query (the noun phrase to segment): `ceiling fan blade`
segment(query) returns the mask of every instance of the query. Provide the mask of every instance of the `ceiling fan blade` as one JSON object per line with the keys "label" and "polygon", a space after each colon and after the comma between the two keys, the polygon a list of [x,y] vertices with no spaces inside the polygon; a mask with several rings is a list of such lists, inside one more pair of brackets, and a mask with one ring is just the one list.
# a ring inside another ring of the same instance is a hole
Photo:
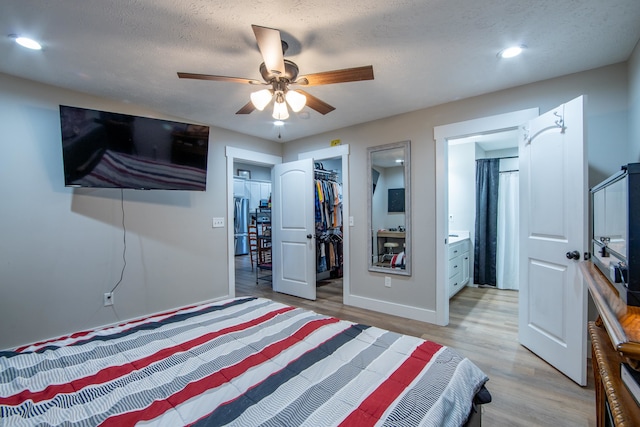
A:
{"label": "ceiling fan blade", "polygon": [[336,109],[330,105],[316,97],[315,97],[307,92],[299,89],[295,91],[302,94],[306,97],[306,106],[307,106],[324,115]]}
{"label": "ceiling fan blade", "polygon": [[279,30],[253,25],[252,26],[253,30],[262,56],[267,70],[271,72],[276,72],[282,75],[285,73],[284,57],[281,38]]}
{"label": "ceiling fan blade", "polygon": [[255,107],[251,101],[248,102],[248,103],[244,105],[241,109],[236,112],[236,114],[249,114],[255,110]]}
{"label": "ceiling fan blade", "polygon": [[201,74],[177,72],[179,78],[191,79],[206,80],[215,81],[232,82],[239,83],[256,85],[265,83],[256,80],[243,78],[222,76]]}
{"label": "ceiling fan blade", "polygon": [[359,67],[337,70],[305,75],[300,77],[297,82],[300,84],[304,84],[304,78],[309,82],[305,86],[312,86],[348,82],[370,80],[374,80],[373,67],[371,65]]}

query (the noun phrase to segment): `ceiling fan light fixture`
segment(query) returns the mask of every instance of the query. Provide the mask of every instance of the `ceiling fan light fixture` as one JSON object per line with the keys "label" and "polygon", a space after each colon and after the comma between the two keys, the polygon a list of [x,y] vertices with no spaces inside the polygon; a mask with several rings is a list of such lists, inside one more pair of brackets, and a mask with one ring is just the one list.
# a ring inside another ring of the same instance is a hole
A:
{"label": "ceiling fan light fixture", "polygon": [[262,89],[264,90],[257,91],[250,94],[251,101],[257,110],[263,111],[267,105],[271,102],[273,96],[272,92],[268,89]]}
{"label": "ceiling fan light fixture", "polygon": [[290,90],[286,92],[285,98],[287,102],[293,111],[297,113],[303,109],[306,104],[306,96],[294,90]]}
{"label": "ceiling fan light fixture", "polygon": [[276,101],[274,104],[274,108],[272,117],[277,120],[285,120],[290,117],[289,116],[288,110],[284,101],[279,101],[281,102]]}

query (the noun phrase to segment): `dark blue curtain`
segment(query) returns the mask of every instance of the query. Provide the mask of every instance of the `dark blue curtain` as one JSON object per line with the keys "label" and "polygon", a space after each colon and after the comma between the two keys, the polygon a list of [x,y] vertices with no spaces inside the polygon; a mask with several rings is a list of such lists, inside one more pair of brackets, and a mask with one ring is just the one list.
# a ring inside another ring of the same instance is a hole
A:
{"label": "dark blue curtain", "polygon": [[500,159],[481,159],[476,161],[476,213],[475,236],[474,265],[474,283],[480,285],[487,285],[496,286],[497,282],[496,277],[497,226],[498,191]]}

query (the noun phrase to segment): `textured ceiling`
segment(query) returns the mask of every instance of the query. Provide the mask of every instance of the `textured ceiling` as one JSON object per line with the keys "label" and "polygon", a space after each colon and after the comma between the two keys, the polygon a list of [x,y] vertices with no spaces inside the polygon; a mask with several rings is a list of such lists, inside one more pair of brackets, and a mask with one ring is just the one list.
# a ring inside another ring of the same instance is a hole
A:
{"label": "textured ceiling", "polygon": [[[9,34],[28,35],[42,40],[43,51],[25,51],[5,36],[0,41],[0,72],[104,97],[145,106],[170,115],[277,141],[286,141],[502,89],[626,61],[640,37],[640,0],[382,0],[229,1],[186,0],[2,0],[0,7],[0,31]],[[279,29],[289,46],[285,57],[297,63],[304,74],[373,64],[375,80],[310,87],[306,91],[337,108],[324,116],[308,108],[288,119],[279,138],[269,110],[240,116],[234,113],[247,102],[255,86],[233,83],[177,79],[177,71],[260,79],[258,67],[262,60],[250,26],[254,24]],[[528,47],[522,56],[508,61],[497,58],[496,52],[510,44],[523,44]]]}

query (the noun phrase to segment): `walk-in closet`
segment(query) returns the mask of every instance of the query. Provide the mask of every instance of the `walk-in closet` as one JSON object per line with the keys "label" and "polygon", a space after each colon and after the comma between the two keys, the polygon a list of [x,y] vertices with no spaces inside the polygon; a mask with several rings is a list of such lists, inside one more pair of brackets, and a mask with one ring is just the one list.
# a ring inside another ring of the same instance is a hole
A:
{"label": "walk-in closet", "polygon": [[318,281],[341,278],[343,274],[343,233],[342,186],[338,170],[331,168],[338,162],[328,161],[326,162],[315,162],[314,166],[315,200],[315,229],[316,251],[316,277]]}

